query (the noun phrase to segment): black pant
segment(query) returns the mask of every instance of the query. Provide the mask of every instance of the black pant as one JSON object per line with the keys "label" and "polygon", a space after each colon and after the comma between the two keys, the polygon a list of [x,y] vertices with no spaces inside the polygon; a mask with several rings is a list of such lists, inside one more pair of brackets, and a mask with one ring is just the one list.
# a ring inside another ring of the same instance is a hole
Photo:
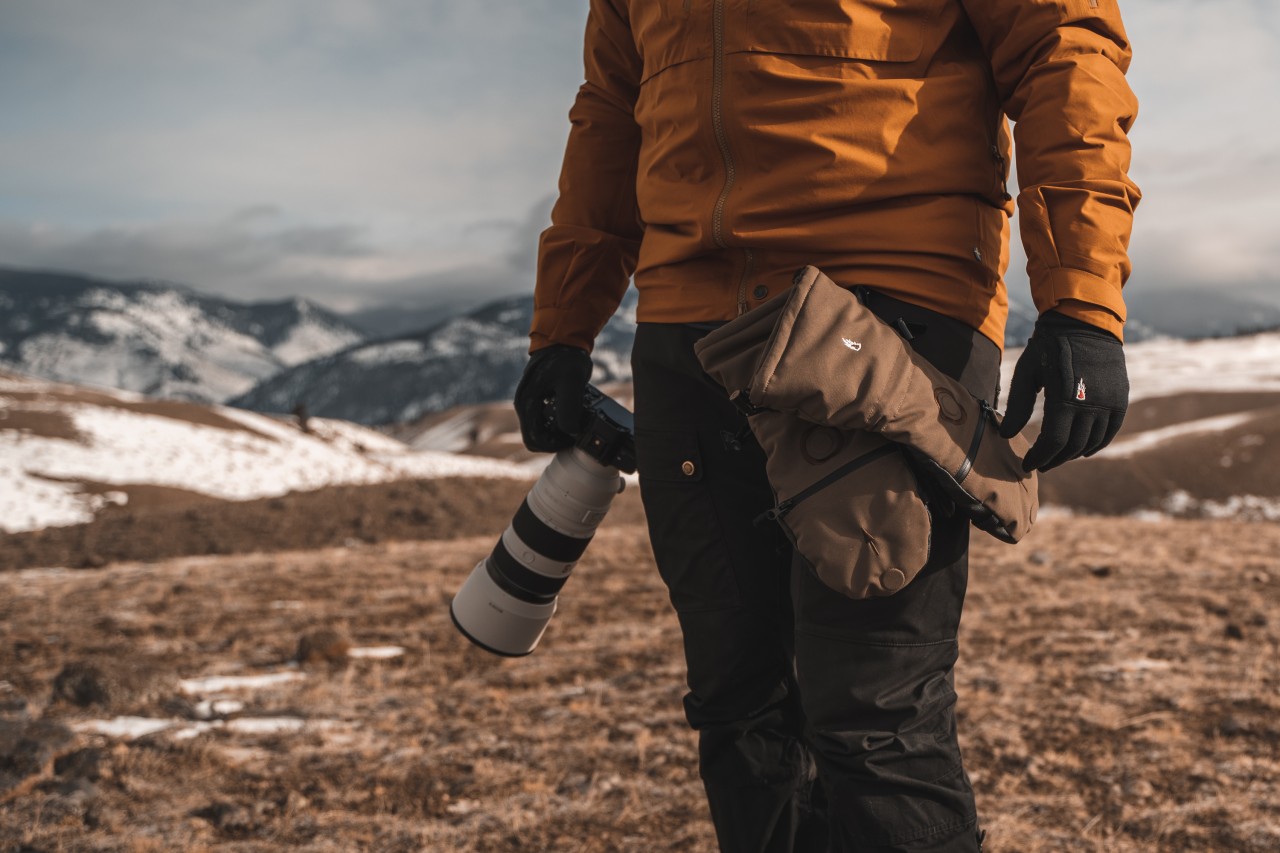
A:
{"label": "black pant", "polygon": [[[952,671],[958,652],[956,638],[967,579],[968,522],[935,516],[929,563],[910,585],[891,597],[854,601],[828,589],[797,556],[776,524],[751,522],[775,502],[764,472],[764,455],[724,391],[702,371],[691,349],[706,328],[673,324],[640,324],[633,352],[638,459],[642,494],[657,562],[682,626],[688,671],[687,720],[699,733],[700,769],[722,851],[977,851],[975,806],[956,740]],[[887,319],[905,318],[917,335],[913,343],[932,362],[989,400],[998,380],[999,350],[973,330],[931,312],[877,295],[870,306]]]}

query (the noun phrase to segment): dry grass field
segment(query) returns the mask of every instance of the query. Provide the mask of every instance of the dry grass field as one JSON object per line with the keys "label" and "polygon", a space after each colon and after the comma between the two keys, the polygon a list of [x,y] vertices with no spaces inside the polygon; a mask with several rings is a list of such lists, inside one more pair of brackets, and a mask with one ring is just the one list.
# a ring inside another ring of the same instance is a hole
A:
{"label": "dry grass field", "polygon": [[[478,481],[465,524],[435,526],[430,542],[355,535],[324,548],[115,562],[97,568],[0,572],[0,791],[0,850],[9,851],[478,851],[713,851],[714,843],[695,767],[695,743],[682,718],[683,668],[675,619],[657,576],[633,497],[607,522],[562,597],[561,609],[536,654],[520,660],[498,659],[468,645],[449,623],[448,602],[465,575],[488,550],[513,506],[508,494],[486,498]],[[963,745],[995,853],[1054,851],[1276,851],[1280,836],[1280,526],[1231,522],[1048,518],[1017,548],[977,535],[958,677]],[[103,725],[127,717],[145,717],[165,728],[139,736]],[[402,647],[399,657],[359,657],[347,650]],[[220,686],[210,676],[276,676]]]}

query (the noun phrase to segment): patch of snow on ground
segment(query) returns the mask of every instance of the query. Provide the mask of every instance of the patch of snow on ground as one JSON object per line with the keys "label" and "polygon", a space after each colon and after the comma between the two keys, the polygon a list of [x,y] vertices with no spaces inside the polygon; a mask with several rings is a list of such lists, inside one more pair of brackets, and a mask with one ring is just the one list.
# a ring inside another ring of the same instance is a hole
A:
{"label": "patch of snow on ground", "polygon": [[[482,477],[527,479],[531,476],[530,469],[522,465],[500,460],[463,456],[449,453],[426,451],[408,451],[396,454],[372,454],[371,458],[395,471],[395,477],[382,477],[383,480],[405,477],[433,478],[454,476],[459,477]],[[547,463],[543,460],[533,475],[540,474]]]}
{"label": "patch of snow on ground", "polygon": [[195,705],[196,714],[203,719],[208,719],[218,716],[225,716],[243,711],[245,707],[244,703],[235,700],[223,699],[216,700],[202,700]]}
{"label": "patch of snow on ground", "polygon": [[107,720],[95,720],[73,723],[72,728],[78,731],[101,734],[108,737],[134,739],[168,729],[177,724],[178,720],[167,720],[128,716],[122,716]]}
{"label": "patch of snow on ground", "polygon": [[1096,458],[1126,458],[1148,451],[1169,441],[1183,436],[1215,432],[1225,432],[1247,423],[1257,417],[1258,412],[1245,412],[1196,420],[1138,433],[1134,437],[1117,441],[1095,454]]}
{"label": "patch of snow on ground", "polygon": [[[0,429],[0,530],[11,532],[88,522],[105,503],[128,500],[123,491],[113,490],[102,495],[84,495],[75,481],[92,481],[123,487],[139,483],[184,489],[227,500],[246,500],[343,484],[369,484],[399,479],[453,476],[529,478],[530,472],[518,464],[441,452],[421,452],[374,430],[331,419],[311,419],[309,435],[292,423],[232,408],[216,407],[212,411],[249,428],[243,432],[89,403],[21,403],[21,409],[56,411],[69,417],[83,441],[76,442]],[[38,390],[42,385],[0,380],[0,392],[11,385],[21,390]]]}
{"label": "patch of snow on ground", "polygon": [[450,452],[460,451],[470,446],[478,414],[478,410],[473,407],[463,408],[459,413],[440,422],[413,438],[411,446],[417,450],[428,450]]}
{"label": "patch of snow on ground", "polygon": [[1280,391],[1280,333],[1267,333],[1252,336],[1194,341],[1163,339],[1143,342],[1126,347],[1132,400],[1170,395],[1192,391]]}
{"label": "patch of snow on ground", "polygon": [[306,675],[297,671],[283,671],[279,672],[241,676],[213,676],[202,678],[185,679],[180,682],[180,688],[185,692],[191,694],[220,693],[236,690],[250,690],[266,688],[303,679]]}
{"label": "patch of snow on ground", "polygon": [[62,483],[56,483],[30,476],[24,465],[22,448],[31,441],[19,443],[12,434],[0,430],[0,531],[11,532],[82,523],[92,520],[92,511],[83,497]]}
{"label": "patch of snow on ground", "polygon": [[359,452],[402,453],[407,449],[405,444],[380,432],[345,421],[321,418],[309,418],[308,425],[311,433],[332,445],[340,445]]}
{"label": "patch of snow on ground", "polygon": [[[1169,396],[1188,392],[1280,391],[1280,333],[1265,333],[1257,335],[1196,341],[1168,338],[1155,339],[1126,345],[1125,352],[1130,383],[1130,401]],[[1022,349],[1007,349],[1002,363],[1001,398],[1003,408],[1015,364]]]}
{"label": "patch of snow on ground", "polygon": [[257,735],[295,732],[299,731],[306,725],[306,721],[300,718],[292,717],[243,717],[228,721],[223,725],[229,730],[236,733]]}
{"label": "patch of snow on ground", "polygon": [[383,660],[401,657],[406,653],[406,649],[399,646],[380,646],[376,647],[360,647],[349,649],[348,654],[349,658]]}
{"label": "patch of snow on ground", "polygon": [[245,717],[234,719],[190,722],[178,719],[166,719],[135,717],[117,717],[110,720],[92,720],[73,723],[71,727],[77,731],[100,734],[112,738],[131,740],[166,731],[176,740],[188,740],[213,730],[223,730],[242,735],[264,735],[296,733],[308,727],[329,727],[333,721],[309,721],[296,717]]}
{"label": "patch of snow on ground", "polygon": [[1179,489],[1165,498],[1162,508],[1167,515],[1175,517],[1192,518],[1228,519],[1271,522],[1280,521],[1280,499],[1253,495],[1237,495],[1222,501],[1198,499]]}

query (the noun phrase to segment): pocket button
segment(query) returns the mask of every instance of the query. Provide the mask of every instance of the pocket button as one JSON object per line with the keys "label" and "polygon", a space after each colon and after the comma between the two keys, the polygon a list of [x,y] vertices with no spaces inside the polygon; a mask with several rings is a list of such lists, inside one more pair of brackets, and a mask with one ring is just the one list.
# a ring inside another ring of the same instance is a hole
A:
{"label": "pocket button", "polygon": [[685,476],[690,477],[696,473],[696,466],[692,460],[686,460],[681,465],[681,471]]}

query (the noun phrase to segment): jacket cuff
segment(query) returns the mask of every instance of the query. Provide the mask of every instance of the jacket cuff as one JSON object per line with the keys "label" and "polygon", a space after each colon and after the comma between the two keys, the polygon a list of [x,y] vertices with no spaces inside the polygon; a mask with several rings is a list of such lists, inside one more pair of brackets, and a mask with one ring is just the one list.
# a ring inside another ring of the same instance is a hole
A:
{"label": "jacket cuff", "polygon": [[[560,309],[551,307],[535,309],[530,341],[529,353],[557,344],[574,346],[591,354],[597,332],[590,330],[575,330],[569,321],[573,318]],[[542,330],[554,330],[554,337],[552,332]]]}
{"label": "jacket cuff", "polygon": [[1033,284],[1036,306],[1040,314],[1052,310],[1106,330],[1122,341],[1126,310],[1120,291],[1113,283],[1082,270],[1060,267],[1046,272],[1038,287]]}

